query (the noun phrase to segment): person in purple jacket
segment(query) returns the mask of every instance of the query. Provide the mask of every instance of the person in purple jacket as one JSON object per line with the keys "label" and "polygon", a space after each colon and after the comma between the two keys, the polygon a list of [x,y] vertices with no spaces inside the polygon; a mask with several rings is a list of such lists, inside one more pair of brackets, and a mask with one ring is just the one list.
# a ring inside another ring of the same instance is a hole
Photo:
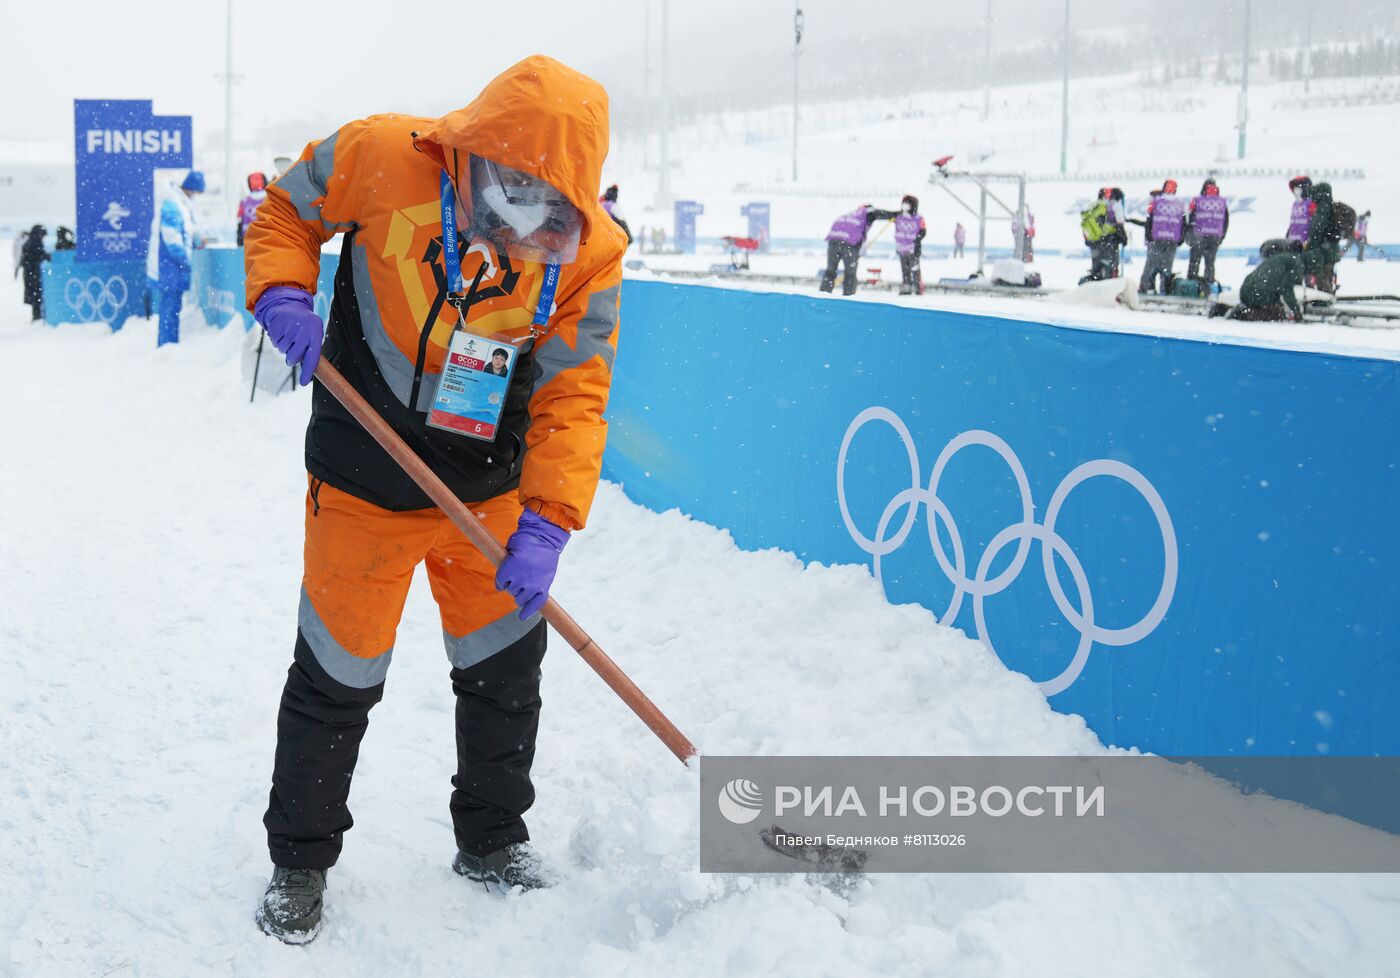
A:
{"label": "person in purple jacket", "polygon": [[[1200,195],[1191,201],[1186,221],[1187,237],[1190,247],[1188,278],[1197,279],[1206,286],[1215,281],[1215,260],[1220,245],[1228,231],[1229,221],[1228,203],[1220,195],[1215,179],[1207,179],[1202,186]],[[1203,261],[1205,277],[1198,279],[1198,271]]]}
{"label": "person in purple jacket", "polygon": [[242,246],[248,228],[256,217],[256,212],[266,197],[267,178],[263,172],[252,172],[247,177],[248,195],[243,198],[239,205],[237,216],[238,224],[236,230],[237,245]]}
{"label": "person in purple jacket", "polygon": [[1145,234],[1147,241],[1147,257],[1138,292],[1145,293],[1156,288],[1159,274],[1161,278],[1161,294],[1170,292],[1176,251],[1183,241],[1185,222],[1185,202],[1176,196],[1177,184],[1174,179],[1166,179],[1161,190],[1152,192],[1145,224]]}
{"label": "person in purple jacket", "polygon": [[901,267],[900,295],[923,294],[923,286],[921,270],[921,256],[922,242],[927,232],[926,220],[918,213],[919,200],[915,195],[905,195],[901,202],[901,211],[895,218],[895,244]]}
{"label": "person in purple jacket", "polygon": [[634,238],[618,204],[619,189],[617,184],[611,184],[599,199],[599,203],[612,219],[623,231],[626,237],[628,246],[632,244]]}
{"label": "person in purple jacket", "polygon": [[870,227],[876,220],[892,220],[898,216],[898,212],[877,209],[866,203],[852,211],[842,215],[834,222],[826,238],[828,245],[828,262],[820,284],[821,291],[829,293],[833,291],[838,264],[844,266],[843,281],[843,295],[853,295],[857,288],[857,264]]}
{"label": "person in purple jacket", "polygon": [[1288,184],[1294,198],[1290,212],[1290,218],[1286,238],[1290,240],[1306,243],[1311,217],[1317,205],[1311,200],[1312,182],[1309,176],[1299,175],[1291,179]]}

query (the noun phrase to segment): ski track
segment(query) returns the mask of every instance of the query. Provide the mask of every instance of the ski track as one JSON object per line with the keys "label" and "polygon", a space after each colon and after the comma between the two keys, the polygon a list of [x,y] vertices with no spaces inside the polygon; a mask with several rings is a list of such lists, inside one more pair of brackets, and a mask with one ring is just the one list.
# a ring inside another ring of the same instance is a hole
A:
{"label": "ski track", "polygon": [[[980,875],[868,877],[847,900],[802,879],[705,875],[698,873],[696,781],[556,636],[546,663],[532,836],[567,876],[553,891],[498,898],[451,874],[452,699],[436,610],[421,578],[409,596],[385,699],[373,713],[351,796],[357,824],[330,879],[325,930],[312,946],[290,949],[259,933],[251,918],[269,871],[262,829],[280,688],[293,643],[300,562],[306,393],[249,403],[236,361],[241,335],[203,330],[188,303],[185,344],[155,351],[153,322],[133,320],[116,336],[99,327],[31,327],[14,282],[0,290],[0,486],[0,975],[439,975],[457,972],[574,975],[1271,975],[1398,975],[1400,880],[1386,876]],[[674,513],[650,514],[604,484],[589,527],[567,550],[554,593],[707,753],[1081,754],[1104,750],[1078,717],[1053,714],[1033,684],[918,606],[889,606],[865,568],[804,566],[789,553],[740,553],[727,534]]]}

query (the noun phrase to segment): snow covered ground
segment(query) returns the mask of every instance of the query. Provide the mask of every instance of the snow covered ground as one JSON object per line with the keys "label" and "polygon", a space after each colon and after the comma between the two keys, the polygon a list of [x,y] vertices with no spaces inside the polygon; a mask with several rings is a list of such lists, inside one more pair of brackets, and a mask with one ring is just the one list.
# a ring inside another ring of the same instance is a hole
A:
{"label": "snow covered ground", "polygon": [[[558,889],[506,899],[482,893],[451,873],[452,700],[436,612],[424,580],[414,581],[384,702],[375,710],[351,796],[357,824],[330,879],[325,932],[308,948],[288,948],[258,933],[251,916],[269,871],[260,819],[267,797],[278,692],[291,654],[300,563],[306,392],[249,403],[237,363],[241,334],[203,329],[187,311],[187,342],[156,351],[153,322],[133,320],[116,336],[99,327],[29,325],[14,282],[0,288],[0,717],[0,975],[376,975],[1065,975],[1400,975],[1400,879],[1388,876],[1060,875],[876,876],[844,898],[799,878],[710,877],[697,872],[697,783],[559,640],[547,659],[532,835],[567,874]],[[602,486],[591,526],[569,548],[554,592],[702,749],[713,754],[1085,754],[1105,750],[1077,717],[1054,714],[1033,684],[918,606],[889,606],[865,567],[805,567],[785,552],[740,553],[724,531],[632,505],[617,486]]]}

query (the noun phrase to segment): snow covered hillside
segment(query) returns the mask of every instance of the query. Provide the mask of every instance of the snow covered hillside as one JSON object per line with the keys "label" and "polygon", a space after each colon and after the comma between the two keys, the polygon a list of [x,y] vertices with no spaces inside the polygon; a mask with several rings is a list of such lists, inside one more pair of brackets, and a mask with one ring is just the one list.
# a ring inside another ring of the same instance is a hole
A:
{"label": "snow covered hillside", "polygon": [[[994,88],[990,120],[981,120],[981,90],[927,91],[907,97],[803,105],[798,183],[791,182],[791,107],[728,114],[675,130],[670,143],[673,195],[705,203],[696,231],[702,237],[744,232],[739,206],[751,200],[771,200],[773,238],[822,238],[836,215],[865,200],[892,208],[904,192],[919,195],[931,230],[926,248],[949,244],[956,220],[969,226],[969,252],[975,251],[975,225],[966,211],[927,183],[932,159],[954,153],[952,168],[1029,174],[1028,205],[1037,217],[1037,244],[1046,248],[1081,248],[1077,212],[1103,185],[1121,185],[1130,200],[1142,200],[1168,176],[1178,179],[1182,193],[1194,194],[1208,171],[1218,171],[1221,193],[1236,200],[1255,198],[1247,210],[1236,208],[1226,246],[1250,246],[1283,233],[1291,200],[1286,183],[1293,173],[1329,174],[1339,199],[1374,212],[1371,240],[1400,242],[1400,134],[1393,124],[1400,97],[1400,78],[1316,79],[1305,96],[1301,82],[1256,83],[1250,87],[1247,159],[1236,159],[1238,85],[1177,81],[1168,86],[1144,84],[1136,75],[1071,81],[1069,175],[1059,175],[1060,87],[1058,83]],[[670,209],[651,210],[658,181],[655,139],[645,159],[640,139],[616,130],[605,182],[619,182],[631,225],[672,227]],[[1011,232],[1005,222],[988,230],[992,245],[1009,248]],[[969,184],[958,191],[976,206]]]}
{"label": "snow covered hillside", "polygon": [[[269,871],[262,828],[280,687],[291,653],[300,570],[306,392],[249,403],[237,363],[241,332],[204,330],[187,306],[185,343],[155,350],[154,322],[134,319],[116,336],[97,326],[30,326],[14,282],[0,288],[0,457],[5,460],[0,528],[0,975],[33,978],[78,975],[661,975],[1175,976],[1397,974],[1400,880],[1389,876],[1037,875],[877,876],[842,897],[802,879],[713,876],[697,872],[697,783],[561,641],[548,655],[532,829],[537,845],[566,872],[558,889],[500,899],[453,876],[447,802],[453,761],[451,696],[438,618],[425,582],[414,581],[384,702],[375,709],[351,796],[357,823],[329,883],[326,930],[314,945],[291,949],[259,933],[251,918]],[[788,553],[740,553],[723,531],[632,505],[617,486],[602,486],[592,523],[566,554],[554,593],[701,747],[709,753],[1085,754],[1105,750],[1078,718],[1053,713],[1033,683],[917,606],[890,607],[864,567],[804,567]]]}

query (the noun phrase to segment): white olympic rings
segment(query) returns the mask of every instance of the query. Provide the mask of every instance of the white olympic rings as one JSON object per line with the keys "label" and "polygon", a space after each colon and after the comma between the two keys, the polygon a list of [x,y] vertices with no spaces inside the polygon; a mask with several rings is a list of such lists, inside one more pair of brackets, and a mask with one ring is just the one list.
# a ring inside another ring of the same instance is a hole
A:
{"label": "white olympic rings", "polygon": [[[1081,675],[1094,644],[1117,647],[1134,644],[1150,634],[1163,620],[1174,596],[1179,564],[1178,545],[1170,515],[1160,494],[1140,472],[1125,463],[1108,459],[1089,460],[1072,470],[1053,492],[1043,524],[1035,523],[1035,507],[1025,469],[1008,444],[992,432],[969,429],[948,442],[935,462],[927,487],[922,486],[920,465],[913,439],[902,419],[885,407],[871,407],[858,414],[846,431],[837,459],[837,494],[842,518],[852,540],[873,559],[873,572],[883,587],[882,558],[899,549],[910,535],[921,503],[929,509],[928,535],[938,566],[954,587],[954,593],[939,623],[951,626],[960,611],[964,597],[971,594],[977,636],[995,652],[985,621],[985,599],[1007,589],[1024,569],[1033,540],[1040,542],[1045,581],[1060,612],[1081,637],[1070,664],[1058,675],[1039,684],[1047,697],[1065,690]],[[1054,529],[1067,496],[1080,484],[1099,475],[1115,478],[1135,488],[1147,503],[1158,523],[1164,550],[1163,580],[1153,605],[1136,623],[1123,628],[1108,628],[1095,623],[1092,594],[1087,576],[1073,548]],[[974,576],[969,579],[962,538],[950,508],[937,493],[947,465],[958,451],[977,444],[992,449],[1007,463],[1020,494],[1021,519],[996,533],[979,559]],[[851,443],[862,427],[875,420],[888,424],[900,438],[908,458],[911,486],[895,494],[883,511],[873,539],[865,537],[855,525],[846,499],[845,466]],[[1063,589],[1053,561],[1057,555],[1063,560],[1079,594],[1079,609],[1074,607]],[[995,578],[987,579],[994,561],[1013,540],[1017,547],[1009,566]],[[941,520],[952,543],[951,561],[937,532]],[[900,509],[905,509],[903,520],[892,536],[885,537]]]}
{"label": "white olympic rings", "polygon": [[66,302],[82,322],[102,321],[109,324],[116,320],[129,298],[126,282],[120,275],[114,275],[104,279],[97,275],[86,279],[70,278],[65,285],[64,296]]}

